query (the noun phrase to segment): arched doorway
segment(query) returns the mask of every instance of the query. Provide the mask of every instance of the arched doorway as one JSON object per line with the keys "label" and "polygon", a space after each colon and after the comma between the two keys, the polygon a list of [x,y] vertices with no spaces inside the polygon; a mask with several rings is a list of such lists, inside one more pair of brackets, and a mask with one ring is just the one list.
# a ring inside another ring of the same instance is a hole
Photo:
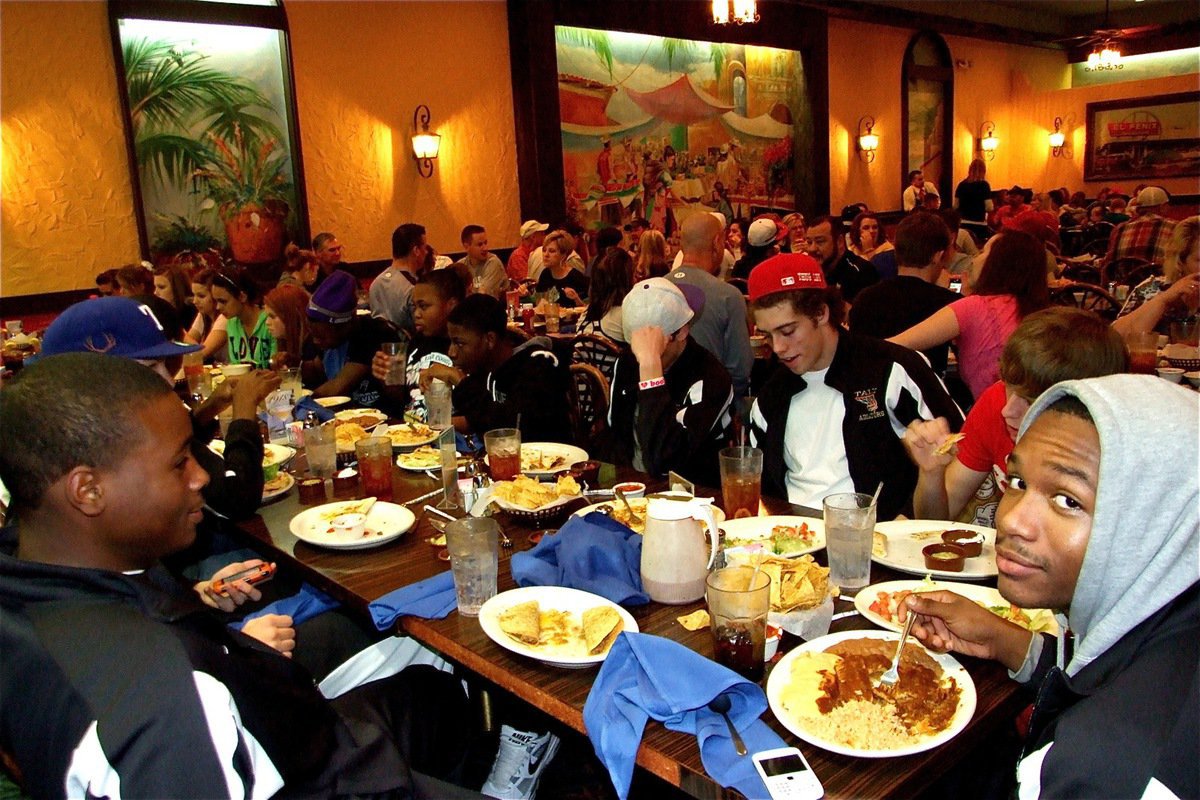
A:
{"label": "arched doorway", "polygon": [[901,193],[908,182],[907,177],[911,170],[923,170],[926,181],[935,184],[944,202],[949,203],[952,186],[953,63],[946,42],[936,33],[922,30],[911,39],[906,50],[902,69],[901,110],[903,122],[902,135],[902,172],[898,186]]}

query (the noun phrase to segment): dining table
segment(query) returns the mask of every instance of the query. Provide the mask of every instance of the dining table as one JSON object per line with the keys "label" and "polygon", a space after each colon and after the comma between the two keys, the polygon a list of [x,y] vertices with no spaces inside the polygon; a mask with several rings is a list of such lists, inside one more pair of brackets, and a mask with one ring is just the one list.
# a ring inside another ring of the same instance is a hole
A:
{"label": "dining table", "polygon": [[[372,549],[344,550],[326,549],[301,541],[289,529],[290,520],[303,509],[294,490],[262,507],[258,515],[240,524],[240,530],[256,544],[265,557],[279,561],[350,609],[366,615],[368,603],[392,591],[448,570],[450,565],[438,557],[443,547],[429,542],[437,533],[423,505],[440,501],[440,495],[410,503],[417,522],[404,535]],[[923,753],[889,758],[866,758],[841,755],[810,745],[790,733],[768,708],[762,719],[790,745],[801,748],[831,798],[909,797],[919,793],[1013,722],[1027,701],[999,663],[957,655],[976,685],[977,705],[970,723],[950,741]],[[452,662],[499,687],[578,732],[587,734],[582,711],[599,668],[571,669],[553,667],[502,648],[486,635],[477,619],[453,612],[441,620],[401,616],[395,633],[411,636]],[[672,731],[652,719],[646,726],[635,764],[695,797],[741,797],[736,790],[722,787],[704,771],[695,736]],[[705,606],[701,600],[683,605],[650,604],[626,607],[643,633],[671,639],[710,659],[714,656],[710,630],[688,631],[677,619]],[[516,588],[509,566],[512,554],[532,548],[538,528],[500,513],[497,518],[513,547],[500,549],[498,591]],[[432,474],[394,468],[393,500],[405,504],[440,487]],[[875,628],[847,600],[837,599],[832,631]],[[758,514],[820,517],[819,511],[764,496]],[[651,492],[666,487],[664,482],[625,468],[617,468],[615,480],[642,480]],[[909,577],[875,563],[870,574],[872,583]],[[802,641],[785,632],[780,648],[781,654]],[[717,496],[720,492],[696,488],[697,495]],[[291,467],[298,472],[304,461],[301,453]]]}

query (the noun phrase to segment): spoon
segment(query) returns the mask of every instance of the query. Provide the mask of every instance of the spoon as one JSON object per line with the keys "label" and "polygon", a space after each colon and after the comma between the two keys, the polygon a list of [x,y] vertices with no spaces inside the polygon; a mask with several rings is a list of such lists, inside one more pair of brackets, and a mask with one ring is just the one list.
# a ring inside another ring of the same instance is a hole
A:
{"label": "spoon", "polygon": [[727,725],[737,755],[742,756],[747,755],[747,750],[743,741],[733,724],[727,712],[731,709],[731,701],[727,694],[720,694],[715,697],[708,703],[707,707],[711,710],[721,715],[724,719]]}

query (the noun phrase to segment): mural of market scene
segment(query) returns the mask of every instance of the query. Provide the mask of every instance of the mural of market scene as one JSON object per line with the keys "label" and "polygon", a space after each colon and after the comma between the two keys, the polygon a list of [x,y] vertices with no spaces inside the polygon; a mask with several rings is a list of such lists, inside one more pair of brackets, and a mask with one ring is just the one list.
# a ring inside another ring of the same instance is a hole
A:
{"label": "mural of market scene", "polygon": [[719,210],[729,218],[750,214],[752,209],[793,209],[793,124],[799,96],[800,54],[775,48],[696,41],[559,26],[555,28],[566,200],[569,214],[585,227],[619,226],[634,217],[644,217],[670,239],[690,213]]}
{"label": "mural of market scene", "polygon": [[224,257],[249,266],[279,261],[286,241],[296,238],[299,230],[292,149],[287,126],[287,97],[283,78],[281,33],[273,30],[245,27],[121,19],[120,36],[143,216],[154,263],[183,259],[215,262]]}

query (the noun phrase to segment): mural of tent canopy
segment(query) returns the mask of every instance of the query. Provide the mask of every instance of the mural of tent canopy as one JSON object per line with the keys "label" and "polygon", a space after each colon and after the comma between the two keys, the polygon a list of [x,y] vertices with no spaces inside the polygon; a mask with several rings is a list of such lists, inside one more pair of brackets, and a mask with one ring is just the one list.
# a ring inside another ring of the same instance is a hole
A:
{"label": "mural of tent canopy", "polygon": [[608,115],[607,108],[612,95],[617,91],[615,86],[571,75],[559,74],[559,97],[561,126],[564,150],[594,150],[599,147],[601,137],[621,138],[626,136],[635,137],[647,134],[658,122],[648,114],[629,121],[618,121]]}
{"label": "mural of tent canopy", "polygon": [[774,140],[790,135],[792,126],[778,120],[770,113],[763,114],[752,118],[742,117],[731,111],[721,115],[721,122],[730,131],[747,137]]}
{"label": "mural of tent canopy", "polygon": [[732,111],[735,106],[724,103],[707,93],[697,88],[688,74],[684,74],[672,83],[659,89],[647,92],[641,92],[626,88],[625,92],[642,110],[660,120],[679,125],[691,125],[702,122]]}

